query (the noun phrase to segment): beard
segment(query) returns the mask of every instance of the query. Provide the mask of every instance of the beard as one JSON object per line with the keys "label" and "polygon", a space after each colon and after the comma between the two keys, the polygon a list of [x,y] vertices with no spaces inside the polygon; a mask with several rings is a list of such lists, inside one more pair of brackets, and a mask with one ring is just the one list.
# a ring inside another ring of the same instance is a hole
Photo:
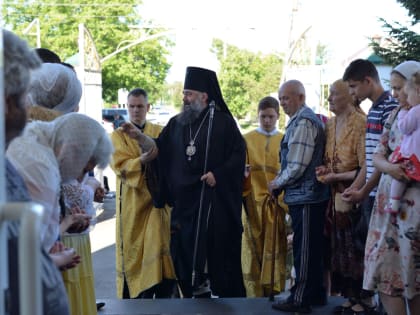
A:
{"label": "beard", "polygon": [[203,109],[203,107],[200,101],[196,99],[192,102],[188,104],[184,103],[182,112],[177,116],[177,120],[181,125],[185,125],[193,123],[200,115]]}

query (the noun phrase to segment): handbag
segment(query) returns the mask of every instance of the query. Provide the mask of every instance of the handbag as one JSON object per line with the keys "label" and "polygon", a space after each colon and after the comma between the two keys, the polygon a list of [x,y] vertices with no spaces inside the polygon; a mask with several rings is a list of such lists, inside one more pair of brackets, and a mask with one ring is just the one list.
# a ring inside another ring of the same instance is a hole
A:
{"label": "handbag", "polygon": [[353,203],[345,201],[341,198],[341,193],[337,192],[335,192],[334,199],[334,205],[335,209],[337,212],[346,213],[353,209]]}

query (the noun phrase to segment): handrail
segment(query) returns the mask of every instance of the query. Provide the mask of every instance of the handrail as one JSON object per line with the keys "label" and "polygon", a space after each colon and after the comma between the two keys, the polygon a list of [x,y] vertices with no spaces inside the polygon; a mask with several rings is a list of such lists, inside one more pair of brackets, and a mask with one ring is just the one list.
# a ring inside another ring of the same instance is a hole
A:
{"label": "handrail", "polygon": [[41,253],[40,230],[43,212],[43,207],[37,203],[31,202],[13,202],[0,205],[0,221],[7,220],[20,220],[20,224],[18,244],[19,270],[19,293],[20,315],[41,315],[43,310],[42,300],[41,271]]}

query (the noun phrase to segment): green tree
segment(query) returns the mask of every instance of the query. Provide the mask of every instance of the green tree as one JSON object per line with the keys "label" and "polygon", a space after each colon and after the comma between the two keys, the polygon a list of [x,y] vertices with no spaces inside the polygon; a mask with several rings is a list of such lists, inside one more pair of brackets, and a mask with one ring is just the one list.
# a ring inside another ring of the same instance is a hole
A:
{"label": "green tree", "polygon": [[[12,1],[4,0],[2,11],[4,19],[3,24],[29,41],[32,46],[36,46],[36,37],[28,35],[23,35],[23,31],[34,19],[38,18],[40,22],[41,46],[56,51],[64,61],[78,52],[78,24],[82,22],[92,35],[100,58],[107,56],[116,50],[119,44],[123,46],[139,38],[153,35],[162,31],[161,29],[147,28],[147,23],[142,20],[138,11],[139,1],[129,0],[122,2],[117,2],[109,0],[98,0],[94,2],[78,0],[58,2],[53,0],[22,0]],[[150,94],[151,101],[160,98],[159,92],[163,87],[165,78],[170,67],[167,57],[172,43],[167,37],[163,37],[143,42],[116,55],[102,64],[103,97],[106,102],[113,103],[117,102],[117,89],[122,88],[131,89],[135,87],[145,88]]]}
{"label": "green tree", "polygon": [[219,78],[224,97],[233,115],[239,119],[244,119],[249,112],[255,119],[257,105],[260,99],[274,92],[277,92],[282,69],[283,61],[281,56],[274,54],[264,55],[260,53],[254,53],[225,43],[219,39],[214,39],[212,45],[212,50],[216,55],[220,63]]}
{"label": "green tree", "polygon": [[315,64],[317,65],[321,65],[326,63],[330,57],[330,52],[327,45],[323,44],[320,42],[318,42],[316,48]]}
{"label": "green tree", "polygon": [[[387,63],[391,65],[395,65],[407,60],[418,60],[420,55],[420,34],[412,30],[407,26],[405,26],[398,22],[388,22],[382,18],[379,20],[383,23],[383,27],[389,35],[389,39],[385,41],[376,41],[372,38],[370,44],[376,54],[383,59]],[[404,7],[408,10],[408,15],[412,18],[411,25],[412,26],[418,25],[420,18],[420,1],[416,0],[396,0]]]}
{"label": "green tree", "polygon": [[166,103],[173,105],[176,109],[181,110],[183,103],[183,82],[177,81],[166,85],[167,94],[167,98],[165,99]]}

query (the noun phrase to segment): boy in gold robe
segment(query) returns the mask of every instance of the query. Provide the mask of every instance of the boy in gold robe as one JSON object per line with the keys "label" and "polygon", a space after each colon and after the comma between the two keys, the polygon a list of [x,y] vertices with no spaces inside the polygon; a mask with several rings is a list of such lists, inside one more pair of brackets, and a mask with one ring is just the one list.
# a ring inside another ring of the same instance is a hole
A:
{"label": "boy in gold robe", "polygon": [[[274,98],[269,96],[263,98],[258,104],[258,114],[260,126],[256,129],[244,135],[247,147],[247,167],[249,171],[249,178],[250,184],[249,188],[244,190],[244,205],[242,215],[244,230],[242,241],[242,268],[247,297],[258,297],[269,296],[271,279],[272,261],[273,232],[275,212],[266,205],[269,197],[268,183],[274,179],[280,168],[279,154],[280,150],[280,143],[283,136],[276,127],[279,116],[279,102]],[[285,214],[283,210],[278,216],[276,236],[274,279],[274,291],[278,293],[284,289],[286,277],[286,256],[287,252],[286,239]],[[282,201],[283,197],[279,196],[278,201],[282,209],[288,209]]]}

